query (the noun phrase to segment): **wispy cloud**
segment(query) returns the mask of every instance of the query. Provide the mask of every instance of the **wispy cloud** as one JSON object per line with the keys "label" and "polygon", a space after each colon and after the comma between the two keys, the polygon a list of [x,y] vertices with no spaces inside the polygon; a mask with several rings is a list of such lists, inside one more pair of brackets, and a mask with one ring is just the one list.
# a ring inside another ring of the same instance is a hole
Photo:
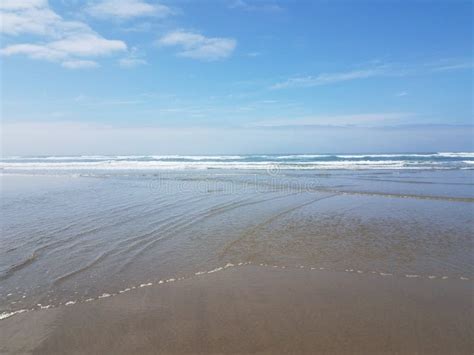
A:
{"label": "wispy cloud", "polygon": [[399,97],[403,97],[408,95],[408,92],[404,91],[403,91],[396,93],[396,94],[395,96]]}
{"label": "wispy cloud", "polygon": [[284,8],[274,2],[264,1],[256,1],[232,0],[229,4],[229,8],[236,9],[240,9],[246,11],[255,11],[276,12],[280,12],[284,10]]}
{"label": "wispy cloud", "polygon": [[137,48],[136,47],[132,47],[127,56],[123,58],[119,59],[119,65],[124,68],[133,68],[139,66],[148,64],[147,62],[139,52]]}
{"label": "wispy cloud", "polygon": [[391,125],[407,124],[417,115],[409,112],[382,112],[380,113],[346,114],[342,115],[325,115],[304,117],[291,119],[279,118],[256,122],[249,125],[249,127],[268,128],[290,128],[318,126],[333,127],[377,127]]}
{"label": "wispy cloud", "polygon": [[[436,62],[413,64],[405,64],[397,63],[383,64],[378,61],[374,61],[372,66],[366,68],[346,71],[322,73],[317,75],[299,76],[292,77],[286,80],[274,84],[269,87],[272,89],[303,88],[311,87],[334,84],[342,82],[380,77],[411,76],[422,74],[433,74],[436,72],[440,72],[471,69],[474,68],[474,62],[469,59],[454,59],[448,60],[444,59]],[[397,96],[406,96],[407,92],[397,93]]]}
{"label": "wispy cloud", "polygon": [[143,59],[130,57],[126,57],[128,58],[123,58],[119,60],[119,64],[121,67],[128,68],[133,68],[139,66],[148,64],[147,63],[147,61]]}
{"label": "wispy cloud", "polygon": [[97,62],[89,60],[69,60],[61,63],[62,66],[66,68],[73,69],[95,68],[99,66]]}
{"label": "wispy cloud", "polygon": [[22,54],[34,59],[62,62],[68,60],[72,60],[76,57],[92,57],[110,54],[114,52],[126,50],[126,44],[118,40],[108,40],[95,33],[77,34],[68,36],[61,40],[37,44],[27,43],[11,45],[4,48],[0,51],[1,54],[7,56]]}
{"label": "wispy cloud", "polygon": [[260,52],[255,51],[253,52],[249,52],[245,55],[248,57],[257,57],[262,55],[262,53]]}
{"label": "wispy cloud", "polygon": [[209,61],[224,59],[230,56],[236,48],[237,42],[234,38],[208,37],[198,33],[177,30],[177,31],[170,32],[161,38],[158,43],[163,46],[176,46],[182,48],[178,55],[185,57],[202,60]]}
{"label": "wispy cloud", "polygon": [[173,10],[169,7],[156,2],[152,4],[141,0],[101,0],[103,1],[98,1],[91,4],[86,8],[86,12],[92,16],[99,18],[113,18],[126,19],[149,16],[158,17],[166,17],[173,14]]}
{"label": "wispy cloud", "polygon": [[360,79],[365,79],[379,76],[387,74],[387,68],[384,66],[380,66],[374,68],[331,73],[324,73],[314,76],[294,77],[282,82],[277,83],[271,86],[271,89],[280,89],[300,87],[310,87],[333,84],[336,83]]}
{"label": "wispy cloud", "polygon": [[72,99],[74,100],[72,101],[78,102],[82,102],[86,100],[87,98],[84,94],[80,94],[78,95]]}
{"label": "wispy cloud", "polygon": [[469,69],[473,69],[474,67],[474,63],[471,58],[470,60],[444,60],[437,62],[439,63],[431,64],[429,65],[433,71],[437,72],[448,71],[460,70]]}
{"label": "wispy cloud", "polygon": [[97,66],[90,58],[127,50],[127,46],[123,41],[106,39],[90,28],[87,24],[77,21],[67,21],[49,8],[47,1],[37,0],[14,1],[8,0],[2,2],[0,6],[1,29],[3,33],[12,36],[27,34],[38,35],[41,39],[31,43],[20,43],[7,46],[1,49],[0,54],[5,56],[18,55],[25,55],[32,59],[44,60],[58,62],[65,68],[89,68]]}

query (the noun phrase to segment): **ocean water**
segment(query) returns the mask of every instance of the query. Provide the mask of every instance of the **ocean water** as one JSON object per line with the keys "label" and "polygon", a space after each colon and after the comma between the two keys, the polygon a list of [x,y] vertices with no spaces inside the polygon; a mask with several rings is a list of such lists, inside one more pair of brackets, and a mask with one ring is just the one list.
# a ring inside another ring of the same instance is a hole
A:
{"label": "ocean water", "polygon": [[474,277],[473,243],[474,229],[474,153],[429,153],[422,154],[322,155],[181,156],[4,157],[1,161],[0,314],[44,307],[54,307],[116,294],[126,289],[194,275],[232,265],[247,263],[345,272],[357,270],[362,273],[402,277],[427,278],[438,283],[447,278],[468,282]]}
{"label": "ocean water", "polygon": [[179,169],[237,169],[241,170],[256,169],[403,169],[474,169],[474,152],[440,152],[432,153],[366,154],[304,154],[282,155],[236,155],[202,156],[165,155],[123,156],[52,156],[6,157],[0,160],[0,168],[7,170],[37,169],[58,170],[93,170],[162,169],[172,170]]}

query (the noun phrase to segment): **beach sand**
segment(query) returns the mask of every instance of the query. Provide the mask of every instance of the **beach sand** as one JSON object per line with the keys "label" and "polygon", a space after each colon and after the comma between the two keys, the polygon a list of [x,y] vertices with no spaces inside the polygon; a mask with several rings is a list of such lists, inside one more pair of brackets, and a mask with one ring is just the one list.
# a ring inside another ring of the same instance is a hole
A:
{"label": "beach sand", "polygon": [[170,353],[295,354],[340,353],[361,354],[472,354],[474,350],[473,311],[473,281],[414,278],[292,268],[246,265],[173,282],[138,288],[117,296],[45,310],[32,311],[0,321],[0,352],[8,354],[32,353],[37,354],[165,354]]}

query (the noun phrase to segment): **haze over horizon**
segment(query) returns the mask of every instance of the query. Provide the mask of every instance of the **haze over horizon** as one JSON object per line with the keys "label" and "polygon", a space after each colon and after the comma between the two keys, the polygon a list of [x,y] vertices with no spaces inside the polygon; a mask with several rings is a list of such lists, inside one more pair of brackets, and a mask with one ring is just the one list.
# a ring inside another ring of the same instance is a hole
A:
{"label": "haze over horizon", "polygon": [[2,155],[161,154],[203,155],[208,154],[354,153],[473,151],[473,112],[472,1],[390,2],[256,1],[232,0],[210,1],[95,0],[91,1],[63,0],[4,0],[0,5],[1,31],[1,119]]}

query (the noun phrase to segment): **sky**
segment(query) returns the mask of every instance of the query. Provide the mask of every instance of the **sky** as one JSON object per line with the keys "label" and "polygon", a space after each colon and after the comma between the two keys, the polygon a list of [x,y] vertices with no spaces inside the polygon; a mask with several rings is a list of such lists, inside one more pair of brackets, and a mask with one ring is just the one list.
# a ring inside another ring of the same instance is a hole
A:
{"label": "sky", "polygon": [[1,0],[0,5],[1,33],[0,53],[1,67],[1,148],[3,155],[135,154],[213,154],[473,151],[473,1],[428,1],[218,0],[84,0]]}

